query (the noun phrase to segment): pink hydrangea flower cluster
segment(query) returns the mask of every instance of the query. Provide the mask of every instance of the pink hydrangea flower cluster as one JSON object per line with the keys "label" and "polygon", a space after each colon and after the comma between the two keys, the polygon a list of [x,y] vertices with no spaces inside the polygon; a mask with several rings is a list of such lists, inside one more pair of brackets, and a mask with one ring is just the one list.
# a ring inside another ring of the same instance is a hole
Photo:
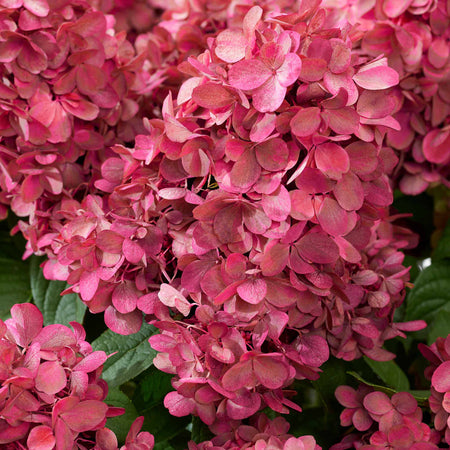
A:
{"label": "pink hydrangea flower cluster", "polygon": [[420,345],[419,349],[425,358],[429,360],[431,364],[427,369],[425,373],[427,378],[431,380],[431,394],[429,400],[429,404],[434,417],[434,425],[436,429],[442,433],[444,442],[450,445],[450,347],[450,335],[445,338],[439,338],[430,346]]}
{"label": "pink hydrangea flower cluster", "polygon": [[191,442],[188,445],[189,450],[238,450],[242,449],[251,450],[263,450],[267,449],[280,450],[321,450],[321,447],[317,445],[315,439],[311,436],[294,437],[288,434],[290,424],[284,419],[280,417],[270,421],[265,414],[259,414],[251,418],[250,424],[245,425],[241,424],[234,427],[230,424],[221,430],[221,435],[214,438],[210,441],[206,441],[199,444]]}
{"label": "pink hydrangea flower cluster", "polygon": [[[117,439],[114,433],[105,427],[106,419],[123,413],[123,409],[108,406],[104,401],[108,391],[107,383],[100,378],[103,364],[108,356],[102,351],[93,351],[89,343],[85,341],[86,334],[82,326],[75,322],[71,322],[72,330],[65,326],[57,324],[43,327],[43,316],[35,305],[25,303],[13,305],[11,311],[12,318],[0,323],[0,444],[9,449],[50,449],[94,448],[98,450],[113,450],[118,449]],[[135,421],[129,433],[123,450],[132,450],[136,448],[135,443],[142,442],[142,448],[153,449],[153,436],[146,432],[138,433],[143,423],[143,417]]]}
{"label": "pink hydrangea flower cluster", "polygon": [[450,5],[444,0],[417,1],[407,0],[390,1],[380,0],[369,2],[355,1],[344,1],[338,2],[331,0],[324,3],[335,10],[334,19],[338,24],[347,19],[354,23],[359,23],[364,35],[360,46],[364,54],[375,56],[383,54],[387,57],[390,66],[398,72],[401,80],[392,97],[391,101],[396,104],[394,118],[401,124],[401,130],[388,130],[386,142],[390,147],[396,150],[400,158],[400,163],[393,175],[397,178],[400,189],[406,194],[415,195],[421,193],[431,184],[443,183],[448,185],[450,161],[450,89]]}
{"label": "pink hydrangea flower cluster", "polygon": [[354,433],[346,436],[342,442],[331,447],[332,450],[342,450],[354,448],[368,450],[375,450],[389,448],[400,450],[420,450],[437,449],[440,439],[439,433],[435,430],[431,430],[428,425],[422,422],[422,411],[414,397],[408,392],[398,392],[390,397],[385,393],[377,391],[365,385],[360,385],[357,390],[347,386],[341,386],[337,388],[335,394],[337,399],[345,408],[340,417],[342,426],[354,426],[359,433]]}
{"label": "pink hydrangea flower cluster", "polygon": [[[82,195],[91,189],[90,180],[99,167],[99,159],[108,146],[116,142],[132,141],[136,132],[144,129],[136,117],[139,110],[140,93],[148,87],[150,75],[141,70],[145,55],[138,55],[124,33],[114,33],[114,18],[92,9],[88,2],[44,1],[36,2],[3,2],[0,14],[0,55],[2,83],[0,114],[0,134],[2,141],[0,152],[0,201],[11,208],[20,217],[29,217],[30,225],[36,229],[39,225],[35,223],[36,217],[42,217],[55,202],[68,195]],[[5,217],[6,209],[2,204],[1,217]]]}

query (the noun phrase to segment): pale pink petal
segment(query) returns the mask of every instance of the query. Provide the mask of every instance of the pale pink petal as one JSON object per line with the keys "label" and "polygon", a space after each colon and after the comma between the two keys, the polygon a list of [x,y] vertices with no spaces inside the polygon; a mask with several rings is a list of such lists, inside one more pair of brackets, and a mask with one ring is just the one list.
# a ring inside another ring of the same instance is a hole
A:
{"label": "pale pink petal", "polygon": [[253,360],[253,368],[255,376],[262,385],[270,389],[277,389],[283,386],[289,377],[289,371],[285,363],[268,355],[257,355]]}
{"label": "pale pink petal", "polygon": [[253,105],[256,110],[262,112],[272,112],[277,110],[282,104],[286,94],[287,88],[281,85],[278,81],[277,77],[271,76],[263,85],[252,92]]}
{"label": "pale pink petal", "polygon": [[244,153],[234,165],[230,173],[230,179],[233,185],[240,189],[245,190],[249,188],[256,182],[260,175],[261,171],[261,167],[258,163],[253,150],[248,150],[244,152]]}
{"label": "pale pink petal", "polygon": [[444,361],[434,372],[431,381],[434,388],[437,392],[444,393],[450,390],[450,361]]}
{"label": "pale pink petal", "polygon": [[273,221],[283,222],[289,216],[291,209],[291,200],[288,192],[282,184],[272,195],[263,195],[261,201],[261,205],[266,215]]}
{"label": "pale pink petal", "polygon": [[253,90],[263,85],[272,75],[270,68],[265,65],[262,61],[255,59],[247,60],[239,61],[230,68],[228,75],[230,85],[236,88],[246,90]]}
{"label": "pale pink petal", "polygon": [[211,83],[208,83],[197,86],[193,91],[192,94],[192,99],[200,106],[212,110],[219,109],[230,105],[235,102],[235,97],[229,90],[222,86],[218,84]]}
{"label": "pale pink petal", "polygon": [[260,278],[250,279],[245,281],[237,287],[237,292],[242,299],[248,303],[253,304],[257,304],[261,302],[264,298],[266,294],[267,290],[267,286],[264,280]]}
{"label": "pale pink petal", "polygon": [[380,90],[392,87],[398,84],[399,80],[399,76],[397,72],[383,63],[387,60],[384,58],[376,62],[367,64],[366,66],[362,68],[353,76],[353,80],[362,88],[370,90]]}
{"label": "pale pink petal", "polygon": [[16,304],[12,306],[10,312],[12,319],[6,322],[16,341],[16,343],[22,347],[27,347],[30,342],[38,335],[42,328],[43,324],[43,315],[35,305],[28,303],[24,303],[22,304]]}
{"label": "pale pink petal", "polygon": [[47,361],[40,365],[37,373],[35,381],[36,389],[47,394],[55,394],[65,388],[67,384],[67,377],[65,372],[62,366],[56,361]]}
{"label": "pale pink petal", "polygon": [[285,244],[276,243],[265,250],[261,264],[261,268],[263,275],[268,276],[273,276],[277,275],[283,271],[287,264],[289,256],[289,246]]}
{"label": "pale pink petal", "polygon": [[436,129],[429,132],[425,137],[423,141],[423,152],[426,159],[431,162],[437,164],[445,164],[450,161],[450,130],[444,131]]}
{"label": "pale pink petal", "polygon": [[347,234],[349,231],[349,217],[347,212],[339,206],[335,199],[326,196],[317,214],[318,220],[324,231],[333,236],[341,236]]}
{"label": "pale pink petal", "polygon": [[245,386],[248,387],[254,387],[256,384],[256,380],[253,372],[252,363],[251,360],[242,361],[234,365],[224,373],[222,380],[222,384],[224,388],[230,391],[236,391]]}
{"label": "pale pink petal", "polygon": [[123,335],[128,335],[133,334],[138,332],[141,327],[143,318],[142,317],[142,312],[135,310],[133,312],[126,314],[122,314],[117,311],[113,306],[109,306],[105,311],[104,317],[105,323],[107,327],[116,333]]}
{"label": "pale pink petal", "polygon": [[95,400],[86,400],[79,403],[70,410],[59,415],[69,427],[73,430],[80,433],[91,430],[101,423],[105,419],[108,406],[103,402]]}
{"label": "pale pink petal", "polygon": [[300,110],[296,114],[292,119],[290,123],[291,129],[293,134],[299,137],[309,136],[317,132],[321,123],[320,109],[316,107],[308,107]]}
{"label": "pale pink petal", "polygon": [[322,233],[308,233],[299,240],[296,245],[300,255],[307,261],[323,264],[335,263],[339,256],[339,248],[330,237]]}
{"label": "pale pink petal", "polygon": [[55,437],[51,428],[47,426],[43,425],[39,425],[32,429],[29,434],[27,440],[27,448],[30,450],[50,450],[54,448],[56,441]]}
{"label": "pale pink petal", "polygon": [[284,61],[277,71],[276,77],[281,86],[287,87],[294,83],[298,78],[300,74],[302,66],[302,62],[300,58],[297,54],[293,53],[288,53],[286,56]]}
{"label": "pale pink petal", "polygon": [[272,171],[276,171],[285,169],[287,165],[289,156],[289,150],[287,144],[281,138],[274,138],[259,144],[255,146],[255,151],[258,162],[265,170]]}
{"label": "pale pink petal", "polygon": [[124,239],[122,248],[123,254],[128,261],[133,264],[137,264],[141,261],[145,254],[145,252],[141,246],[137,242],[130,239]]}
{"label": "pale pink petal", "polygon": [[320,170],[329,177],[333,179],[340,179],[343,173],[347,173],[350,168],[350,160],[347,152],[341,147],[334,143],[328,142],[323,144],[318,145],[314,154],[317,167]]}
{"label": "pale pink petal", "polygon": [[218,57],[224,61],[228,63],[235,63],[239,61],[245,57],[246,40],[241,30],[237,30],[227,29],[218,34],[216,41],[216,45],[215,52]]}

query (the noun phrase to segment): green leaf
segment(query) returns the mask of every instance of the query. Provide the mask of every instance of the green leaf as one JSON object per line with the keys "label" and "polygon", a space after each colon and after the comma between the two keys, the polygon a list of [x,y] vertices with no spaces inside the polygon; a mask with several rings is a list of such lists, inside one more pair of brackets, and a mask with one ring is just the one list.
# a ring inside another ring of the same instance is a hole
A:
{"label": "green leaf", "polygon": [[450,221],[449,221],[442,235],[436,248],[433,253],[433,261],[438,261],[446,258],[449,259],[450,257]]}
{"label": "green leaf", "polygon": [[311,382],[314,387],[320,394],[325,408],[327,408],[331,399],[334,400],[334,393],[337,387],[346,383],[346,364],[344,361],[332,358],[320,367],[323,371],[319,379]]}
{"label": "green leaf", "polygon": [[102,377],[106,380],[111,387],[116,387],[137,376],[151,365],[157,352],[151,348],[148,342],[148,338],[159,331],[154,327],[144,323],[140,331],[136,334],[125,336],[116,334],[110,330],[106,331],[91,343],[94,350],[102,350],[109,354],[117,352],[114,356],[110,357],[105,363]]}
{"label": "green leaf", "polygon": [[211,432],[206,424],[204,424],[200,418],[194,416],[192,419],[192,430],[191,434],[192,440],[196,443],[200,443],[204,441],[210,440],[215,436]]}
{"label": "green leaf", "polygon": [[410,387],[409,381],[406,375],[398,365],[393,361],[387,361],[383,362],[377,361],[372,360],[364,356],[364,360],[368,366],[369,365],[376,375],[385,383],[392,388],[397,391],[408,391]]}
{"label": "green leaf", "polygon": [[408,296],[406,312],[406,320],[412,320],[423,319],[430,325],[436,317],[445,311],[450,311],[450,261],[440,261],[435,263],[423,270],[416,280],[415,286]]}
{"label": "green leaf", "polygon": [[74,293],[61,296],[61,292],[67,287],[66,281],[46,280],[43,275],[43,272],[40,266],[42,259],[34,256],[31,258],[30,269],[31,292],[35,303],[41,311],[44,317],[44,325],[59,323],[68,326],[70,321],[75,321],[82,323],[86,309],[86,305],[79,299],[78,295]]}
{"label": "green leaf", "polygon": [[428,346],[435,342],[438,337],[443,337],[443,338],[447,337],[450,333],[450,310],[443,310],[433,321],[430,325],[428,329],[428,335],[427,340]]}
{"label": "green leaf", "polygon": [[[366,385],[373,387],[375,390],[383,392],[390,396],[398,392],[397,390],[384,386],[376,384],[369,382],[362,377],[357,373],[353,371],[350,371],[346,373],[351,376],[360,382]],[[417,401],[419,405],[423,406],[428,403],[429,391],[419,390],[407,390]]]}
{"label": "green leaf", "polygon": [[19,303],[28,302],[30,299],[31,288],[30,290],[30,281],[28,273],[28,262],[8,258],[0,257],[0,318],[6,318],[9,314],[10,309],[14,304]]}
{"label": "green leaf", "polygon": [[119,443],[124,443],[127,435],[134,420],[138,417],[138,413],[134,405],[126,394],[125,394],[117,387],[115,388],[109,389],[108,395],[105,400],[106,403],[111,406],[125,408],[125,412],[123,415],[110,418],[107,420],[106,427],[107,427],[114,431],[118,439]]}
{"label": "green leaf", "polygon": [[173,390],[171,383],[173,375],[158,370],[155,366],[151,366],[136,380],[137,384],[137,388],[133,400],[138,408],[147,408],[153,404],[162,403],[164,398],[167,393]]}

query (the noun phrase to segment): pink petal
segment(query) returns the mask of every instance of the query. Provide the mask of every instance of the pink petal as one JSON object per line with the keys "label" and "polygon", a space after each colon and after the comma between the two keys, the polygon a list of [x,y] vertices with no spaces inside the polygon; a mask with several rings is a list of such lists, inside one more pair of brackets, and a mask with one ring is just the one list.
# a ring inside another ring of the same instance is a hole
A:
{"label": "pink petal", "polygon": [[35,381],[36,389],[49,395],[57,393],[67,386],[67,377],[65,372],[62,366],[56,361],[47,361],[40,365],[37,373]]}
{"label": "pink petal", "polygon": [[261,268],[263,275],[268,276],[273,276],[277,275],[283,271],[287,264],[289,256],[289,246],[285,244],[276,243],[265,250],[261,264]]}
{"label": "pink petal", "polygon": [[314,208],[312,202],[312,196],[305,192],[301,190],[295,190],[289,192],[291,199],[291,210],[290,214],[294,219],[301,220],[306,220],[311,219],[314,215]]}
{"label": "pink petal", "polygon": [[187,316],[189,313],[191,305],[187,299],[176,289],[166,283],[162,283],[159,290],[158,297],[162,303],[169,307],[178,309],[183,315]]}
{"label": "pink petal", "polygon": [[200,106],[212,110],[219,109],[230,105],[235,102],[235,97],[229,90],[222,86],[218,84],[211,83],[208,83],[197,86],[193,91],[192,94],[192,99]]}
{"label": "pink petal", "polygon": [[39,343],[42,350],[59,350],[65,347],[70,347],[76,345],[76,340],[75,336],[71,330],[67,327],[59,324],[52,324],[43,328],[37,337],[32,341],[35,343]]}
{"label": "pink petal", "polygon": [[80,294],[81,298],[85,301],[89,301],[93,298],[97,291],[99,284],[100,279],[97,272],[92,272],[84,271],[81,276],[79,285],[80,287]]}
{"label": "pink petal", "polygon": [[230,179],[233,185],[241,189],[245,190],[254,184],[259,177],[261,172],[261,168],[256,159],[254,150],[248,150],[244,152],[244,153],[234,165],[230,173]]}
{"label": "pink petal", "polygon": [[78,68],[76,72],[76,80],[78,89],[82,94],[89,95],[94,94],[101,90],[105,87],[106,83],[106,77],[103,71],[99,67],[89,64],[81,64]]}
{"label": "pink petal", "polygon": [[253,368],[255,376],[262,385],[270,389],[277,389],[283,386],[289,377],[289,371],[286,365],[281,360],[273,358],[268,355],[257,355],[253,360]]}
{"label": "pink petal", "polygon": [[314,155],[317,167],[320,170],[329,177],[333,179],[340,179],[343,173],[347,173],[350,168],[350,160],[347,152],[341,147],[334,143],[328,142],[323,144],[318,145]]}
{"label": "pink petal", "polygon": [[130,239],[124,239],[122,248],[123,254],[128,261],[133,264],[137,264],[142,261],[143,257],[144,257],[145,253],[141,246],[137,242]]}
{"label": "pink petal", "polygon": [[95,400],[86,400],[79,403],[70,410],[61,414],[60,415],[61,419],[73,430],[80,433],[94,429],[98,425],[105,419],[108,406],[103,402]]}
{"label": "pink petal", "polygon": [[371,426],[373,422],[372,418],[369,415],[366,411],[361,408],[360,408],[355,411],[352,420],[355,427],[358,431],[367,431]]}
{"label": "pink petal", "polygon": [[444,361],[434,372],[431,381],[434,388],[437,392],[444,393],[450,391],[450,361]]}
{"label": "pink petal", "polygon": [[345,72],[340,74],[334,74],[328,71],[324,75],[323,81],[326,89],[333,95],[337,95],[341,89],[345,90],[348,96],[346,107],[355,104],[358,98],[358,90],[354,82],[348,73],[349,72]]}
{"label": "pink petal", "polygon": [[31,430],[28,436],[27,441],[27,446],[29,450],[46,450],[53,449],[55,445],[56,441],[51,428],[47,426],[43,425],[39,425]]}
{"label": "pink petal", "polygon": [[120,313],[125,314],[129,313],[135,310],[138,298],[138,293],[133,282],[126,281],[118,284],[115,288],[112,294],[112,302],[114,306]]}
{"label": "pink petal", "polygon": [[322,264],[335,263],[339,256],[339,248],[330,237],[322,233],[309,233],[304,236],[296,243],[296,247],[298,250],[300,255],[307,261]]}
{"label": "pink petal", "polygon": [[244,60],[238,62],[231,67],[228,73],[228,77],[230,85],[236,88],[246,90],[253,90],[263,85],[272,75],[270,68],[265,65],[262,61],[255,59],[250,60]]}
{"label": "pink petal", "polygon": [[267,290],[267,286],[264,280],[259,278],[251,279],[244,282],[237,287],[237,292],[242,299],[248,303],[253,304],[257,304],[261,302],[264,298],[266,294]]}
{"label": "pink petal", "polygon": [[104,351],[94,351],[88,355],[82,360],[73,367],[72,371],[82,371],[86,373],[92,372],[105,363],[108,357]]}
{"label": "pink petal", "polygon": [[108,253],[118,254],[122,252],[122,250],[124,239],[122,236],[115,232],[110,230],[101,230],[97,235],[96,242],[96,246],[102,250]]}
{"label": "pink petal", "polygon": [[276,76],[281,86],[287,87],[294,83],[298,78],[300,74],[302,66],[302,62],[300,58],[297,54],[293,53],[288,53],[285,58],[283,64],[278,68]]}
{"label": "pink petal", "polygon": [[333,236],[341,236],[347,234],[349,231],[349,217],[347,212],[341,208],[335,200],[329,197],[326,197],[323,202],[317,214],[317,218],[324,231]]}
{"label": "pink petal", "polygon": [[248,230],[253,233],[258,234],[263,234],[271,226],[272,222],[270,218],[262,211],[253,207],[245,205],[243,209],[242,217],[245,225]]}
{"label": "pink petal", "polygon": [[22,197],[25,202],[32,202],[38,199],[42,194],[44,190],[41,184],[40,177],[37,175],[28,175],[22,183],[21,189]]}
{"label": "pink petal", "polygon": [[335,396],[339,403],[346,408],[356,408],[360,407],[360,403],[357,397],[357,394],[355,390],[349,386],[342,385],[337,388],[335,392]]}
{"label": "pink petal", "polygon": [[142,317],[142,313],[136,309],[132,312],[127,314],[122,314],[117,311],[113,306],[109,306],[105,311],[104,317],[105,323],[110,329],[116,333],[123,335],[128,335],[133,334],[138,332],[141,327],[143,318]]}
{"label": "pink petal", "polygon": [[227,401],[226,410],[227,414],[231,419],[236,420],[241,420],[253,416],[260,409],[261,405],[261,397],[259,393],[254,392],[252,393],[247,392],[243,395],[234,397],[233,399],[228,399]]}
{"label": "pink petal", "polygon": [[259,144],[255,146],[255,151],[258,162],[265,170],[272,171],[276,171],[285,169],[287,165],[289,156],[289,150],[287,144],[281,138],[274,138]]}
{"label": "pink petal", "polygon": [[290,123],[291,129],[293,134],[299,137],[309,136],[317,132],[321,123],[320,109],[316,107],[308,107],[300,110],[296,114],[292,119]]}
{"label": "pink petal", "polygon": [[343,174],[342,178],[337,182],[333,192],[340,206],[348,211],[361,209],[364,201],[364,190],[360,178],[350,171],[347,173]]}
{"label": "pink petal", "polygon": [[320,81],[323,77],[323,76],[327,69],[327,64],[325,60],[320,58],[314,58],[302,57],[302,67],[301,72],[299,76],[300,80],[309,82]]}
{"label": "pink petal", "polygon": [[261,201],[261,205],[263,209],[266,214],[272,221],[276,221],[281,222],[287,219],[290,213],[291,209],[291,202],[289,194],[285,187],[282,185],[271,195],[263,195]]}
{"label": "pink petal", "polygon": [[363,402],[364,406],[367,410],[369,412],[376,415],[382,415],[387,413],[393,409],[392,403],[387,395],[378,391],[370,393],[365,397]]}
{"label": "pink petal", "polygon": [[257,111],[264,112],[272,112],[277,110],[282,104],[286,94],[287,88],[281,85],[278,81],[277,77],[271,76],[263,85],[252,92],[253,106]]}
{"label": "pink petal", "polygon": [[[11,321],[14,328],[9,327],[18,345],[22,347],[27,347],[30,342],[38,335],[42,328],[43,324],[43,315],[35,305],[28,303],[24,303],[22,304],[16,304],[11,307],[10,313],[12,318]],[[10,321],[6,321],[7,325],[9,325]]]}
{"label": "pink petal", "polygon": [[450,161],[450,130],[444,131],[438,129],[434,129],[428,133],[425,137],[423,141],[423,152],[426,159],[431,162],[437,164],[445,164]]}
{"label": "pink petal", "polygon": [[79,118],[83,120],[90,121],[94,120],[98,116],[99,112],[99,108],[95,105],[87,101],[76,94],[69,94],[61,99],[61,103],[64,109],[68,112],[74,116]]}
{"label": "pink petal", "polygon": [[359,127],[359,116],[353,108],[347,107],[343,107],[345,108],[334,110],[324,110],[322,114],[323,119],[327,122],[330,128],[337,134],[353,134],[357,132]]}
{"label": "pink petal", "polygon": [[386,117],[393,113],[397,105],[397,101],[394,96],[385,95],[385,93],[374,91],[363,91],[358,99],[357,108],[357,113],[366,118],[373,119],[377,119]]}
{"label": "pink petal", "polygon": [[224,388],[230,391],[236,391],[245,386],[248,387],[255,387],[256,381],[252,367],[252,360],[245,360],[247,361],[242,361],[234,365],[224,373],[222,380],[222,384]]}
{"label": "pink petal", "polygon": [[413,0],[384,0],[382,3],[382,9],[385,14],[390,18],[395,18],[399,16],[406,11],[411,4]]}
{"label": "pink petal", "polygon": [[239,30],[226,29],[219,34],[216,39],[216,45],[215,52],[218,57],[224,61],[228,63],[235,63],[239,61],[245,57],[246,40],[242,32]]}
{"label": "pink petal", "polygon": [[383,64],[386,64],[386,58],[383,59],[370,63],[362,68],[353,76],[353,80],[362,88],[370,90],[380,90],[392,87],[398,84],[399,80],[399,74],[393,69]]}
{"label": "pink petal", "polygon": [[186,398],[182,396],[176,392],[169,392],[164,399],[164,406],[169,410],[170,414],[176,417],[180,417],[192,414],[195,408],[195,403],[192,399]]}

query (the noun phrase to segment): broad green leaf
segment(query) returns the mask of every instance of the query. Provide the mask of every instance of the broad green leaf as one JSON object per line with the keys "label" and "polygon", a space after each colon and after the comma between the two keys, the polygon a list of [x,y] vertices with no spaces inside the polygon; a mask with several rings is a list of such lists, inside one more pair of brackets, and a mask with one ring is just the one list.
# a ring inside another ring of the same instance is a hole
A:
{"label": "broad green leaf", "polygon": [[429,346],[434,342],[435,342],[438,337],[443,337],[443,338],[447,337],[450,333],[450,310],[443,310],[439,315],[438,314],[428,328],[428,335],[427,340]]}
{"label": "broad green leaf", "polygon": [[116,433],[119,443],[124,443],[124,442],[134,420],[138,417],[138,413],[134,405],[126,394],[125,394],[117,387],[115,388],[109,389],[108,395],[105,401],[108,405],[118,407],[125,408],[125,412],[123,415],[110,418],[107,421],[106,426]]}
{"label": "broad green leaf", "polygon": [[193,416],[192,419],[192,427],[191,436],[192,440],[196,443],[200,443],[204,441],[210,440],[214,436],[211,432],[206,424],[204,424],[200,418]]}
{"label": "broad green leaf", "polygon": [[332,358],[320,367],[323,371],[319,379],[311,382],[312,384],[319,393],[323,400],[324,407],[328,407],[330,399],[334,399],[334,393],[337,387],[346,383],[346,364],[344,361]]}
{"label": "broad green leaf", "polygon": [[155,366],[151,366],[136,380],[137,388],[133,398],[133,400],[138,407],[146,408],[154,404],[162,403],[164,398],[167,393],[173,390],[171,383],[173,375],[160,371]]}
{"label": "broad green leaf", "polygon": [[364,361],[368,364],[377,376],[385,383],[392,388],[397,391],[408,391],[410,387],[409,381],[406,375],[398,365],[393,361],[387,361],[383,362],[377,361],[372,360],[364,356]]}
{"label": "broad green leaf", "polygon": [[444,261],[435,262],[435,263],[423,270],[416,280],[414,289],[410,293],[407,300],[406,316],[406,320],[412,320],[423,319],[430,325],[435,318],[443,312],[450,311],[450,261]]}
{"label": "broad green leaf", "polygon": [[86,307],[75,293],[69,294],[62,296],[60,294],[67,286],[66,281],[46,280],[43,275],[43,271],[40,267],[41,259],[33,256],[31,259],[30,268],[31,293],[35,303],[41,311],[44,317],[44,325],[58,323],[69,326],[69,322],[74,321],[82,323],[86,309]]}
{"label": "broad green leaf", "polygon": [[372,383],[367,381],[363,378],[357,373],[352,371],[350,371],[346,373],[351,376],[360,382],[367,385],[372,387],[376,390],[383,392],[389,395],[393,395],[397,391],[388,387]]}
{"label": "broad green leaf", "polygon": [[28,261],[26,262],[19,260],[1,257],[0,258],[0,318],[6,318],[9,314],[10,309],[14,304],[19,303],[28,302],[30,299],[31,288],[30,290],[30,281],[28,273]]}
{"label": "broad green leaf", "polygon": [[433,261],[441,260],[446,258],[450,260],[450,221],[449,221],[442,235],[436,248],[433,253]]}
{"label": "broad green leaf", "polygon": [[116,387],[137,376],[151,365],[157,352],[151,348],[148,342],[149,337],[158,332],[156,328],[148,324],[144,323],[140,331],[136,334],[125,336],[117,334],[109,330],[106,331],[91,343],[94,350],[102,350],[109,354],[117,352],[104,363],[103,377],[111,387]]}

